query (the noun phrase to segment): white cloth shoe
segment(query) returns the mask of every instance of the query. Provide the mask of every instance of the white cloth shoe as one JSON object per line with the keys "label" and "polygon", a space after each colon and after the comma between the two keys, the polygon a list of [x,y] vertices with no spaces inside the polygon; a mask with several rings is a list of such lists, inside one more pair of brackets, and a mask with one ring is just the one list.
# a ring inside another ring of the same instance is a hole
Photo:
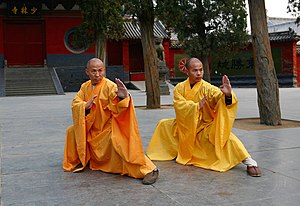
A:
{"label": "white cloth shoe", "polygon": [[247,166],[253,166],[257,167],[257,162],[253,159],[251,157],[247,158],[241,162]]}

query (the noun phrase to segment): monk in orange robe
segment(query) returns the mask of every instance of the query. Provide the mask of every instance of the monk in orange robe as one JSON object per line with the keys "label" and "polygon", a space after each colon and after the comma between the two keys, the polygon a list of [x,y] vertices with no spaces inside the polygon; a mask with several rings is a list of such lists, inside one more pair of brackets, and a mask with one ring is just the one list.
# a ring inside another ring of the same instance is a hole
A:
{"label": "monk in orange robe", "polygon": [[189,79],[177,84],[174,90],[174,105],[176,118],[168,119],[164,119],[159,122],[156,128],[146,152],[148,156],[151,160],[171,160],[176,158],[176,162],[185,165],[192,165],[221,172],[225,172],[238,164],[242,162],[247,166],[247,171],[250,176],[261,176],[261,171],[256,161],[252,159],[242,143],[231,131],[235,117],[237,108],[237,98],[232,89],[228,78],[225,74],[222,80],[222,84],[220,88],[214,86],[202,79],[204,74],[202,62],[196,58],[191,58],[186,63],[185,69]]}
{"label": "monk in orange robe", "polygon": [[143,184],[153,184],[158,177],[158,171],[156,167],[148,157],[144,153],[137,123],[133,101],[122,81],[116,78],[116,84],[105,77],[105,68],[103,62],[97,58],[93,58],[87,62],[86,74],[89,76],[90,80],[82,84],[80,89],[73,99],[72,106],[73,125],[67,128],[66,135],[66,141],[64,151],[63,170],[77,172],[82,170],[89,164],[90,169],[95,170],[100,170],[104,172],[117,173],[135,178],[143,178]]}

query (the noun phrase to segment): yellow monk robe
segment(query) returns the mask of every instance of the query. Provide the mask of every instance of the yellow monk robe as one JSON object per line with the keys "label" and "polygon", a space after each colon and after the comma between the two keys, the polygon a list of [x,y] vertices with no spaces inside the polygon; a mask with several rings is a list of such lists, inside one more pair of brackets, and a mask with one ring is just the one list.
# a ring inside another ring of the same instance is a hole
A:
{"label": "yellow monk robe", "polygon": [[[142,178],[148,173],[154,170],[156,167],[148,157],[146,157],[143,150],[139,132],[132,98],[128,97],[119,101],[115,92],[117,88],[116,84],[104,77],[101,82],[96,85],[93,90],[91,81],[82,84],[80,90],[73,99],[72,106],[72,110],[74,126],[70,126],[67,130],[66,135],[66,140],[64,152],[63,169],[66,171],[80,171],[85,168],[88,162],[91,169],[96,170],[113,173],[118,173],[136,178]],[[94,95],[98,95],[92,108],[87,116],[85,114],[85,108],[86,102],[90,100]],[[81,163],[82,167],[74,170]]]}
{"label": "yellow monk robe", "polygon": [[[171,160],[176,158],[176,162],[186,165],[194,165],[202,168],[214,170],[222,172],[226,171],[238,164],[246,158],[250,156],[244,146],[236,136],[231,131],[235,118],[237,107],[237,100],[236,96],[232,91],[232,104],[227,106],[225,102],[225,96],[220,89],[203,80],[195,84],[191,90],[189,79],[177,84],[174,90],[174,106],[176,115],[176,119],[164,119],[159,122],[154,133],[146,152],[148,156],[151,160]],[[198,106],[199,102],[205,97],[208,99],[200,111]]]}

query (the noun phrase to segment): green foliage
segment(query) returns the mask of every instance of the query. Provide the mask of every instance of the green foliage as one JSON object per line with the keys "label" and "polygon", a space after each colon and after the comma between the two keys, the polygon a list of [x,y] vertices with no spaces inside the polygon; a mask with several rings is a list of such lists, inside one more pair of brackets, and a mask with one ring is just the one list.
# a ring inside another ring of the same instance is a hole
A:
{"label": "green foliage", "polygon": [[74,41],[76,42],[76,46],[80,48],[87,45],[96,42],[99,38],[106,39],[115,39],[117,40],[123,37],[124,31],[123,27],[122,4],[122,0],[78,0],[77,3],[79,6],[83,17],[83,21],[81,25],[77,29],[74,36]]}
{"label": "green foliage", "polygon": [[125,12],[128,16],[131,16],[134,21],[136,16],[140,22],[142,21],[146,22],[153,19],[154,21],[154,9],[153,0],[123,0]]}
{"label": "green foliage", "polygon": [[178,34],[178,38],[182,43],[185,50],[189,55],[199,57],[209,55],[213,52],[221,52],[228,51],[234,48],[243,46],[248,39],[246,31],[246,9],[244,0],[157,0],[157,6],[156,13],[159,17],[165,23],[167,27],[174,29],[174,32]]}
{"label": "green foliage", "polygon": [[300,0],[288,0],[287,12],[293,14],[291,15],[297,16],[296,22],[299,27],[300,23]]}

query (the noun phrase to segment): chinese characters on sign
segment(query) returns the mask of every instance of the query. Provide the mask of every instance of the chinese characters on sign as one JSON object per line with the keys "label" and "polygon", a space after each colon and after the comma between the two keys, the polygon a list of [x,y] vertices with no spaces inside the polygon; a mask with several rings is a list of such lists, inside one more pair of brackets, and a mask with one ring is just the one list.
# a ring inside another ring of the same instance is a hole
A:
{"label": "chinese characters on sign", "polygon": [[240,56],[236,55],[235,57],[231,58],[224,59],[220,59],[216,60],[216,62],[213,66],[214,71],[213,71],[215,75],[220,75],[220,76],[224,74],[231,75],[254,75],[254,61],[252,56],[244,55],[246,56]]}
{"label": "chinese characters on sign", "polygon": [[230,61],[226,60],[222,61],[218,61],[218,68],[229,69],[235,69],[237,70],[246,68],[249,69],[254,69],[254,65],[253,58],[249,58],[244,61],[243,62],[241,58],[236,58],[238,59],[233,59]]}
{"label": "chinese characters on sign", "polygon": [[24,16],[40,16],[41,5],[41,1],[21,0],[11,0],[13,1],[8,1],[8,5],[7,7],[9,16],[19,16],[17,17]]}
{"label": "chinese characters on sign", "polygon": [[[231,54],[227,54],[224,58],[224,56],[220,56],[214,55],[212,59],[213,59],[211,67],[212,69],[212,73],[217,76],[221,76],[225,74],[230,75],[255,75],[255,68],[253,54],[251,50],[247,50],[249,51],[242,51],[234,52],[234,50]],[[283,64],[282,55],[282,50],[279,48],[274,48],[272,49],[272,53],[275,69],[277,73],[283,72],[283,68],[288,68]]]}

